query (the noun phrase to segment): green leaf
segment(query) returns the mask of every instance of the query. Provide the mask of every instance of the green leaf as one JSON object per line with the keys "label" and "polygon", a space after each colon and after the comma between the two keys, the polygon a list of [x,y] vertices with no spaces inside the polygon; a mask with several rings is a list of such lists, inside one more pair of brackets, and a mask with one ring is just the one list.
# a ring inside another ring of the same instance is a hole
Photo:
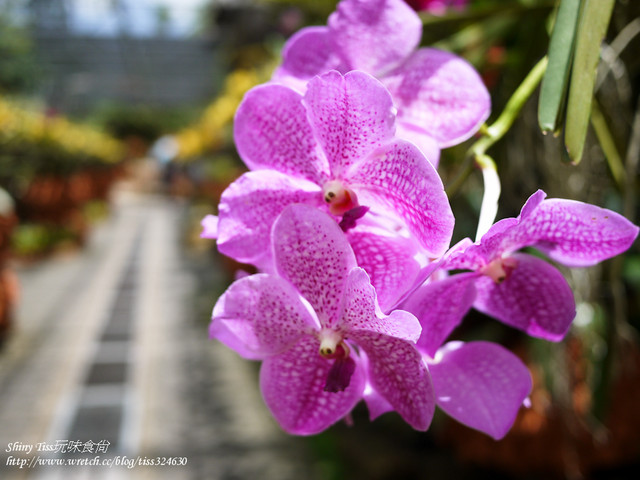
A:
{"label": "green leaf", "polygon": [[548,56],[549,60],[546,72],[542,82],[538,113],[538,119],[540,127],[544,133],[557,131],[566,94],[573,53],[575,35],[577,27],[581,2],[580,0],[562,0],[558,10],[549,46]]}
{"label": "green leaf", "polygon": [[565,145],[573,164],[578,164],[582,156],[590,116],[596,73],[596,69],[600,56],[600,46],[606,32],[611,16],[615,0],[585,0],[585,4],[582,10],[577,33],[575,53],[570,82],[565,131]]}
{"label": "green leaf", "polygon": [[625,172],[624,163],[615,143],[613,136],[607,124],[607,122],[596,100],[592,102],[591,120],[591,124],[607,161],[612,175],[618,186],[622,187],[624,184]]}

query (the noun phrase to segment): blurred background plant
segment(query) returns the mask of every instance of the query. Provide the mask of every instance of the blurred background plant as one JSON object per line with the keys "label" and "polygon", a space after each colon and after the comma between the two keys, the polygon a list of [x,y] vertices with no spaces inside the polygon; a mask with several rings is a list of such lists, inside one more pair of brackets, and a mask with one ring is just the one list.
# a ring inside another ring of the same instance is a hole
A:
{"label": "blurred background plant", "polygon": [[[74,239],[81,245],[86,233],[86,219],[82,208],[91,201],[105,201],[108,189],[117,172],[116,166],[123,160],[124,149],[119,141],[94,127],[73,122],[63,116],[44,113],[19,103],[0,98],[0,182],[15,199],[17,215],[21,220],[15,238],[17,253],[33,253],[48,249],[60,239]],[[44,236],[27,235],[35,227],[28,225],[34,222],[39,223],[39,230],[52,229]],[[30,246],[26,249],[24,242],[28,237]],[[66,232],[62,237],[60,231]]]}
{"label": "blurred background plant", "polygon": [[13,199],[20,223],[14,227],[13,243],[17,254],[39,254],[60,243],[83,243],[87,220],[83,213],[84,205],[90,202],[104,201],[109,184],[115,177],[116,167],[124,158],[124,149],[119,141],[95,125],[71,119],[42,100],[40,90],[45,80],[42,64],[39,60],[33,33],[18,7],[26,7],[20,2],[8,1],[0,4],[0,183]]}

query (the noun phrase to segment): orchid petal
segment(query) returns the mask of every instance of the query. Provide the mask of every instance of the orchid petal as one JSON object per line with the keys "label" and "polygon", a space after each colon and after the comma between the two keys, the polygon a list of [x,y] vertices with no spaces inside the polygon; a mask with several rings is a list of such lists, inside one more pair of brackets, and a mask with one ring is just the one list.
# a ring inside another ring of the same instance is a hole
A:
{"label": "orchid petal", "polygon": [[352,247],[359,265],[367,272],[376,291],[379,305],[382,311],[388,311],[398,300],[401,295],[412,287],[420,269],[420,264],[415,258],[418,252],[418,246],[413,238],[407,238],[397,235],[391,235],[387,232],[380,229],[364,225],[360,225],[346,234]]}
{"label": "orchid petal", "polygon": [[211,322],[209,329],[209,338],[217,340],[231,349],[245,359],[252,360],[263,360],[266,356],[248,347],[243,339],[239,337],[222,322]]}
{"label": "orchid petal", "polygon": [[311,305],[317,314],[323,327],[335,324],[339,316],[346,279],[352,268],[356,267],[356,259],[346,237],[333,218],[317,209],[306,205],[291,205],[284,210],[274,224],[272,238],[276,269],[280,275],[292,283]]}
{"label": "orchid petal", "polygon": [[202,219],[201,224],[203,230],[200,235],[201,238],[217,239],[218,235],[218,217],[214,215],[207,215]]}
{"label": "orchid petal", "polygon": [[419,353],[412,344],[400,339],[367,331],[362,330],[355,332],[351,332],[350,336],[354,342],[366,352],[369,363],[369,380],[373,388],[389,402],[402,418],[414,428],[423,431],[429,427],[435,410],[435,397],[429,373]]}
{"label": "orchid petal", "polygon": [[280,213],[287,205],[295,203],[305,203],[323,208],[322,194],[318,186],[305,180],[297,179],[275,171],[267,170],[245,173],[230,185],[222,194],[219,207],[219,232],[217,245],[220,252],[240,262],[253,264],[260,268],[269,268],[271,264],[270,233],[272,224]]}
{"label": "orchid petal", "polygon": [[476,293],[474,285],[474,281],[478,278],[478,274],[471,272],[457,274],[444,279],[428,283],[422,286],[411,295],[402,305],[402,309],[412,313],[418,318],[422,327],[422,333],[417,345],[418,349],[433,357],[438,349],[461,322],[463,318],[473,305]]}
{"label": "orchid petal", "polygon": [[265,403],[283,429],[292,434],[309,435],[321,432],[348,414],[362,397],[366,379],[362,367],[357,365],[348,385],[343,392],[327,392],[323,390],[333,361],[322,358],[318,353],[320,345],[315,337],[307,336],[291,349],[279,355],[267,358],[263,361],[260,373],[260,384]]}
{"label": "orchid petal", "polygon": [[363,398],[369,411],[369,417],[372,422],[374,420],[383,414],[388,412],[393,411],[393,406],[368,383],[365,388],[363,395]]}
{"label": "orchid petal", "polygon": [[[393,406],[378,392],[373,387],[369,378],[367,376],[367,380],[363,394],[363,399],[365,402],[369,411],[369,419],[372,421],[383,414],[394,410]],[[360,362],[363,368],[366,372],[370,371],[368,356],[364,350],[360,348],[359,353]]]}
{"label": "orchid petal", "polygon": [[419,337],[421,330],[420,325],[415,317],[409,313],[399,310],[395,310],[388,316],[384,315],[378,307],[376,299],[376,292],[370,282],[367,274],[361,267],[356,267],[349,272],[344,291],[344,304],[340,327],[348,332],[364,330],[391,336],[415,343]]}
{"label": "orchid petal", "polygon": [[464,247],[456,246],[456,251],[449,254],[447,259],[444,263],[442,267],[448,270],[459,269],[467,269],[476,270],[486,265],[494,259],[511,252],[515,250],[512,239],[514,231],[516,230],[519,221],[515,218],[505,218],[493,224],[477,243],[472,243],[469,238],[464,240],[466,244]]}
{"label": "orchid petal", "polygon": [[531,245],[545,253],[554,260],[571,267],[591,266],[626,251],[632,244],[638,235],[638,227],[616,212],[590,204],[564,199],[547,199],[540,203],[519,225],[514,241],[518,246]]}
{"label": "orchid petal", "polygon": [[329,17],[328,24],[336,43],[341,49],[351,68],[368,71],[377,75],[391,68],[408,56],[418,46],[422,32],[422,24],[420,18],[401,0],[368,1],[358,0],[346,0],[339,3],[335,12]]}
{"label": "orchid petal", "polygon": [[237,149],[244,162],[251,170],[272,169],[314,182],[321,185],[327,180],[328,166],[325,159],[319,154],[300,94],[289,88],[282,85],[266,84],[254,88],[247,92],[236,113],[234,124],[234,137]]}
{"label": "orchid petal", "polygon": [[519,225],[535,211],[547,195],[541,190],[539,190],[529,197],[517,218],[504,218],[493,224],[477,243],[472,244],[468,238],[464,240],[467,244],[463,247],[459,244],[448,252],[448,259],[443,267],[447,269],[468,269],[475,270],[482,267],[498,257],[515,251],[522,247],[533,244],[531,239],[522,240],[523,235],[519,235]]}
{"label": "orchid petal", "polygon": [[495,223],[482,238],[480,245],[475,245],[464,253],[468,260],[474,256],[482,257],[487,263],[494,258],[528,246],[532,246],[545,253],[552,259],[571,267],[579,267],[590,266],[621,253],[630,247],[638,233],[638,228],[622,216],[613,211],[585,203],[563,199],[545,199],[546,194],[539,189],[525,203],[518,218],[507,218]]}
{"label": "orchid petal", "polygon": [[463,270],[474,270],[486,264],[484,257],[473,250],[479,246],[467,237],[460,241],[448,250],[441,260],[441,268],[447,270],[454,270],[458,269]]}
{"label": "orchid petal", "polygon": [[498,440],[504,437],[514,423],[516,415],[532,389],[532,380],[529,371],[519,358],[499,345],[489,342],[480,341],[464,344],[455,341],[446,345],[438,351],[438,361],[428,364],[436,394],[437,405],[450,416],[467,426],[481,431]]}
{"label": "orchid petal", "polygon": [[277,68],[272,77],[272,81],[284,84],[302,93],[306,90],[307,82],[315,76],[330,70],[337,70],[344,73],[349,70],[343,63],[336,45],[328,28],[324,26],[315,26],[301,29],[288,39],[282,51],[282,65]]}
{"label": "orchid petal", "polygon": [[552,341],[558,341],[562,339],[575,316],[575,303],[571,289],[562,275],[556,268],[541,259],[525,254],[515,254],[511,256],[518,263],[503,282],[497,283],[487,276],[481,276],[475,282],[477,293],[474,307],[484,313],[494,317],[506,324],[524,331],[530,335]]}
{"label": "orchid petal", "polygon": [[447,271],[440,268],[444,257],[442,257],[438,260],[432,261],[423,266],[416,275],[412,284],[403,294],[399,296],[397,302],[393,305],[392,309],[396,308],[406,300],[421,286],[428,280],[433,277],[437,277],[441,273],[446,276]]}
{"label": "orchid petal", "polygon": [[396,124],[396,137],[409,141],[418,147],[430,163],[437,169],[440,158],[440,148],[434,138],[420,129],[413,128],[412,126],[403,122],[397,121]]}
{"label": "orchid petal", "polygon": [[421,129],[436,140],[440,148],[455,145],[471,137],[489,116],[491,105],[490,96],[480,76],[470,64],[461,58],[448,52],[430,48],[422,48],[413,53],[404,63],[381,79],[392,95],[399,111],[398,120]]}
{"label": "orchid petal", "polygon": [[395,110],[390,95],[379,81],[364,72],[354,71],[343,76],[335,70],[314,78],[310,81],[303,101],[307,108],[308,116],[317,140],[325,153],[329,163],[331,172],[334,178],[339,178],[346,169],[368,153],[392,138],[394,132]]}
{"label": "orchid petal", "polygon": [[528,198],[523,206],[519,215],[518,220],[522,222],[533,214],[540,204],[543,202],[547,195],[543,190],[540,189],[535,192]]}
{"label": "orchid petal", "polygon": [[403,140],[396,140],[373,152],[356,166],[350,170],[345,180],[356,192],[361,203],[381,212],[389,210],[404,220],[411,231],[417,238],[430,256],[437,257],[443,254],[449,245],[453,230],[454,218],[439,175],[416,146]]}
{"label": "orchid petal", "polygon": [[509,253],[520,247],[513,244],[513,235],[517,228],[519,220],[515,218],[504,218],[493,224],[489,229],[482,237],[479,244],[471,248],[470,251],[474,251],[488,262],[488,261],[505,253]]}
{"label": "orchid petal", "polygon": [[308,335],[321,329],[317,320],[303,303],[297,291],[286,281],[278,277],[265,274],[257,274],[240,279],[233,283],[219,299],[214,307],[210,332],[211,338],[217,338],[217,332],[223,332],[221,340],[228,339],[230,333],[242,341],[246,349],[260,356],[277,354],[291,347],[304,335]]}

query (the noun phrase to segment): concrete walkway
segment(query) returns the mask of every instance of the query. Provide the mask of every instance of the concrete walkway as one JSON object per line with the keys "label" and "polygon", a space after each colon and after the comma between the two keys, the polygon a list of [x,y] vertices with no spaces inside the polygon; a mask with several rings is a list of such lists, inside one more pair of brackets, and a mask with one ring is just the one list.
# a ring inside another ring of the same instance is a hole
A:
{"label": "concrete walkway", "polygon": [[[95,230],[85,251],[17,269],[23,292],[13,332],[0,354],[0,478],[64,479],[68,478],[275,479],[316,479],[318,467],[310,460],[303,441],[283,434],[263,405],[258,388],[256,364],[240,359],[235,353],[207,338],[208,317],[217,293],[203,291],[203,272],[207,282],[221,288],[222,277],[210,256],[190,257],[181,250],[181,223],[186,212],[185,206],[159,196],[120,190],[110,219]],[[37,451],[39,443],[42,447],[65,444],[65,451]],[[92,460],[103,463],[97,466],[69,465]],[[197,308],[204,294],[207,311]],[[117,464],[136,462],[133,468]],[[33,468],[18,468],[21,461]],[[166,465],[143,465],[152,461]]]}

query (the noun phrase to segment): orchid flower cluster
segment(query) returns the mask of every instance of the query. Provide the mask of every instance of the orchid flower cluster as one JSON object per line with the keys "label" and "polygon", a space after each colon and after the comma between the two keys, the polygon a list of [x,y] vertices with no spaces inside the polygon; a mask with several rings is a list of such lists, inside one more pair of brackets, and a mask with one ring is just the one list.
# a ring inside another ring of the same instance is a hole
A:
{"label": "orchid flower cluster", "polygon": [[446,341],[472,307],[532,336],[554,341],[562,340],[576,313],[572,291],[561,273],[542,258],[518,251],[532,246],[556,262],[572,267],[589,266],[627,250],[637,236],[638,228],[615,212],[571,200],[547,199],[541,190],[531,195],[518,217],[499,220],[476,242],[467,239],[450,248],[455,219],[436,168],[440,150],[470,138],[489,115],[490,97],[478,74],[466,61],[449,53],[419,46],[422,25],[418,17],[402,0],[343,0],[325,26],[304,28],[285,44],[282,63],[269,83],[250,89],[236,112],[233,134],[238,152],[249,169],[222,193],[218,215],[204,218],[202,237],[217,239],[218,251],[238,261],[256,266],[259,273],[238,278],[216,302],[209,334],[246,358],[261,361],[260,384],[265,403],[285,431],[303,436],[318,433],[345,417],[364,399],[372,419],[394,409],[413,429],[427,430],[437,406],[459,422],[499,439],[507,433],[533,385],[524,362],[502,346],[488,341]]}

